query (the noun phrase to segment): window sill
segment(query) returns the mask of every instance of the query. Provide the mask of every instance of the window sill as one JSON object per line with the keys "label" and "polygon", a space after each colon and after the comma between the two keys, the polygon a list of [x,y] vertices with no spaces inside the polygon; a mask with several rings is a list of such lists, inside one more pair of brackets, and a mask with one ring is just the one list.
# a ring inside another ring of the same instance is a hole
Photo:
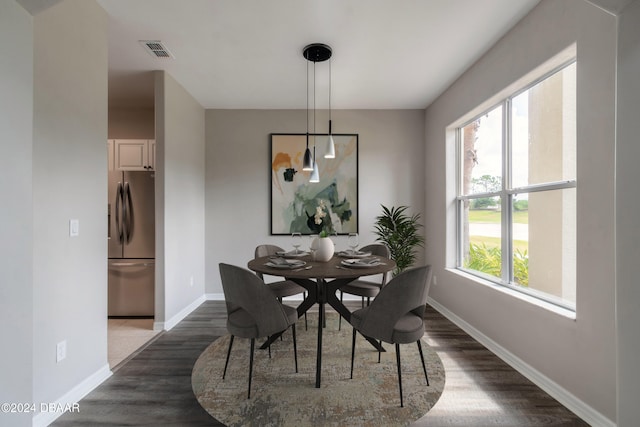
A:
{"label": "window sill", "polygon": [[455,274],[460,277],[468,280],[474,283],[490,288],[495,291],[502,293],[554,313],[567,319],[576,320],[576,312],[526,294],[492,282],[458,269],[447,268],[446,271]]}

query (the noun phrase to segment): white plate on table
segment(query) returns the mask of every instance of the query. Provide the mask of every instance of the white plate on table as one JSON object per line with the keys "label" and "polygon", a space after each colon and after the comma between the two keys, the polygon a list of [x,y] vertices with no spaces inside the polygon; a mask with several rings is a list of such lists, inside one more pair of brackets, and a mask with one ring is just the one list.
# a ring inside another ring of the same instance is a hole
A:
{"label": "white plate on table", "polygon": [[367,260],[367,259],[354,258],[352,259],[346,259],[341,262],[343,266],[355,268],[368,268],[375,267],[381,265],[380,259],[371,259]]}
{"label": "white plate on table", "polygon": [[282,258],[282,261],[278,261],[272,260],[264,264],[272,268],[281,269],[293,269],[302,267],[306,265],[305,261],[294,259],[286,259]]}
{"label": "white plate on table", "polygon": [[344,251],[339,251],[337,255],[341,257],[348,258],[366,258],[371,256],[373,254],[370,252],[366,252],[356,251],[346,250]]}
{"label": "white plate on table", "polygon": [[289,251],[291,252],[280,251],[276,252],[276,255],[286,258],[294,258],[303,257],[309,255],[309,253],[305,251],[299,251],[301,250],[297,251]]}

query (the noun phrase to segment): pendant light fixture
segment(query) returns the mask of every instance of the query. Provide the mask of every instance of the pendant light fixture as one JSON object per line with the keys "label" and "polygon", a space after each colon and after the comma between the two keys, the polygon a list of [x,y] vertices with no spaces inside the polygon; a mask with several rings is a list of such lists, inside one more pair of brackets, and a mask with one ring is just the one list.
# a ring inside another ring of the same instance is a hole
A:
{"label": "pendant light fixture", "polygon": [[313,157],[313,167],[312,172],[310,176],[309,182],[314,183],[318,183],[320,180],[319,176],[319,172],[316,160],[316,153],[315,146],[314,144]]}
{"label": "pendant light fixture", "polygon": [[316,98],[316,64],[314,61],[313,66],[313,170],[309,178],[309,182],[320,182],[320,171],[318,171],[318,164],[316,154]]}
{"label": "pendant light fixture", "polygon": [[318,171],[318,164],[316,154],[316,64],[314,61],[313,66],[313,170],[309,178],[309,182],[320,182],[320,171]]}
{"label": "pendant light fixture", "polygon": [[329,130],[326,151],[324,157],[330,159],[335,158],[335,145],[332,134],[331,106],[331,60],[329,60]]}
{"label": "pendant light fixture", "polygon": [[306,149],[304,154],[303,163],[303,171],[312,171],[313,169],[311,154],[309,147],[309,86],[309,76],[308,78],[309,70],[309,66],[307,62],[307,75],[306,84],[307,88],[306,99],[306,130],[307,128],[306,137]]}
{"label": "pendant light fixture", "polygon": [[313,118],[313,132],[314,136],[313,157],[313,168],[312,172],[310,176],[309,182],[313,183],[317,183],[320,181],[319,176],[319,172],[317,163],[316,158],[317,160],[316,153],[316,114],[315,116],[316,108],[316,88],[315,81],[316,83],[315,74],[315,63],[314,61],[313,70],[313,81],[314,83],[313,88],[314,98],[313,102],[314,104],[313,113],[314,111]]}
{"label": "pendant light fixture", "polygon": [[319,182],[319,173],[316,160],[315,139],[315,96],[315,63],[328,60],[332,54],[331,48],[327,45],[319,43],[314,43],[306,46],[303,50],[303,56],[309,61],[314,63],[313,78],[314,82],[314,112],[314,149],[313,158],[311,158],[311,154],[309,148],[309,131],[308,120],[309,114],[308,110],[309,106],[308,97],[308,63],[307,66],[307,146],[304,157],[303,170],[311,170],[310,182]]}

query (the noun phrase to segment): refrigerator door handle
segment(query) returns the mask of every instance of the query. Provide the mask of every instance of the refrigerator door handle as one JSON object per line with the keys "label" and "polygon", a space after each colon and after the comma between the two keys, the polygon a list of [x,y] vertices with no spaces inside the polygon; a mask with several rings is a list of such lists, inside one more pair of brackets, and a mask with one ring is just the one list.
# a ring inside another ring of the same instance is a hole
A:
{"label": "refrigerator door handle", "polygon": [[133,218],[131,194],[130,189],[129,182],[125,182],[124,187],[124,201],[123,199],[124,213],[125,233],[126,243],[130,242],[133,228]]}
{"label": "refrigerator door handle", "polygon": [[120,267],[130,267],[143,266],[145,267],[152,266],[155,264],[152,262],[115,262],[110,264],[111,266]]}
{"label": "refrigerator door handle", "polygon": [[118,182],[116,191],[115,210],[115,219],[116,227],[118,235],[119,243],[123,244],[124,235],[124,231],[123,227],[124,217],[122,210],[123,200],[123,190],[122,183]]}

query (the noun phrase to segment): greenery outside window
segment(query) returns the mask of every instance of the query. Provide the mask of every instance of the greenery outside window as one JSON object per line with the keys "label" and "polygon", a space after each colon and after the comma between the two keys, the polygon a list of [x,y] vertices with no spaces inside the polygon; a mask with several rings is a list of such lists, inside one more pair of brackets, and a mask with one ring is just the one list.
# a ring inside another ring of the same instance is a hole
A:
{"label": "greenery outside window", "polygon": [[457,268],[491,281],[575,311],[576,294],[576,65],[574,61],[555,70],[505,99],[497,105],[456,128],[457,146]]}

